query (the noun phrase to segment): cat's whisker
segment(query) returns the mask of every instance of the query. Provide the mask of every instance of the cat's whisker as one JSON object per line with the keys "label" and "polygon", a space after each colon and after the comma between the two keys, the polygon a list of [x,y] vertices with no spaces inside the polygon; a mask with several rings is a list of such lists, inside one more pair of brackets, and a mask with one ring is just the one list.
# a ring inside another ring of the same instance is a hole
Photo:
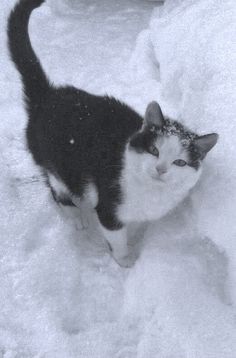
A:
{"label": "cat's whisker", "polygon": [[26,178],[22,178],[18,177],[14,179],[15,182],[20,185],[26,185],[34,183],[46,182],[46,180],[44,176],[40,176],[38,177]]}
{"label": "cat's whisker", "polygon": [[104,169],[113,168],[117,168],[121,169],[122,167],[122,165],[108,165],[110,166],[105,166]]}

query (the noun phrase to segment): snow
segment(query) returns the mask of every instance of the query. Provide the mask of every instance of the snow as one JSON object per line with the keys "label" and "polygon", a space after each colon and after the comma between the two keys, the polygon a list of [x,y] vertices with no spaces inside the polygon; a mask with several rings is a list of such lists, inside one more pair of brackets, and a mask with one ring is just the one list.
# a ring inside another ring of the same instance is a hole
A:
{"label": "snow", "polygon": [[234,358],[236,349],[236,328],[235,315],[236,293],[236,251],[234,211],[236,207],[235,125],[234,116],[236,112],[235,89],[236,80],[235,61],[235,21],[236,9],[234,0],[202,0],[166,1],[164,7],[155,8],[149,27],[149,18],[156,3],[142,0],[112,1],[104,0],[97,3],[91,0],[51,0],[34,13],[30,26],[32,42],[50,78],[56,83],[70,83],[92,92],[113,94],[132,105],[143,114],[148,101],[159,100],[165,113],[176,119],[180,118],[192,129],[204,133],[215,131],[220,134],[220,141],[207,158],[201,180],[190,197],[173,212],[158,222],[130,230],[133,237],[131,243],[141,253],[133,269],[122,269],[112,260],[92,220],[88,230],[78,232],[73,221],[62,216],[25,147],[24,132],[26,117],[22,104],[20,78],[7,56],[5,28],[7,16],[15,0],[2,0],[0,16],[0,42],[1,46],[0,99],[1,112],[0,133],[0,219],[1,229],[0,252],[0,357],[7,358],[109,358]]}

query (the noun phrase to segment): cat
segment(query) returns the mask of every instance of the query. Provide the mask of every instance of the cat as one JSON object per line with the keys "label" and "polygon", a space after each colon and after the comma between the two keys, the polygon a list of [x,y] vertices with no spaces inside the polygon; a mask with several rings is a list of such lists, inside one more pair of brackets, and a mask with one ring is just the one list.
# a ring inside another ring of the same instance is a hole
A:
{"label": "cat", "polygon": [[72,210],[86,202],[92,207],[97,214],[99,225],[111,249],[112,254],[117,263],[125,267],[131,266],[135,260],[127,245],[127,227],[128,223],[156,220],[163,216],[183,200],[198,181],[202,168],[202,162],[206,155],[216,144],[219,135],[212,133],[199,136],[177,121],[164,117],[159,104],[154,101],[148,104],[144,118],[129,106],[112,97],[106,96],[97,96],[71,86],[58,87],[50,83],[31,45],[28,32],[28,24],[31,12],[42,4],[45,0],[21,0],[12,11],[8,20],[8,44],[11,57],[22,78],[25,104],[28,117],[26,133],[28,148],[35,162],[42,170],[46,177],[54,199],[58,203]]}

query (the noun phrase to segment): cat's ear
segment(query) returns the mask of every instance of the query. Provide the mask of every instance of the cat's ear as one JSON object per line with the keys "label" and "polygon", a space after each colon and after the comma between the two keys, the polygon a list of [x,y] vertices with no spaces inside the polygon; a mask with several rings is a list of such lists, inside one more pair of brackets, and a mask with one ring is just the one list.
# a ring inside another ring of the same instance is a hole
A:
{"label": "cat's ear", "polygon": [[161,128],[164,124],[164,117],[162,113],[161,109],[158,103],[154,101],[150,103],[149,103],[146,110],[144,120],[144,126],[152,127],[154,126],[158,128]]}
{"label": "cat's ear", "polygon": [[194,144],[202,155],[202,158],[204,158],[209,151],[214,147],[217,142],[219,136],[215,133],[211,133],[206,135],[200,136],[195,139],[194,140]]}

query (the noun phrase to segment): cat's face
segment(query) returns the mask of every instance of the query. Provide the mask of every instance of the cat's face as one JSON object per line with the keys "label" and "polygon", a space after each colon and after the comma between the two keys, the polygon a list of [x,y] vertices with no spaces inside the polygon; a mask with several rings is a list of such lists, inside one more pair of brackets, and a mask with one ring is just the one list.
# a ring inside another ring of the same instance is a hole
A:
{"label": "cat's face", "polygon": [[201,164],[208,151],[216,144],[218,135],[214,133],[203,136],[198,136],[185,128],[179,123],[168,119],[164,119],[158,104],[153,101],[148,107],[146,113],[144,123],[142,130],[133,137],[129,144],[129,156],[133,165],[134,175],[141,178],[148,183],[152,182],[164,187],[166,186],[174,188],[180,186],[187,191],[195,185],[201,174]]}
{"label": "cat's face", "polygon": [[197,170],[191,165],[189,165],[191,160],[189,153],[182,145],[178,137],[174,135],[168,136],[163,135],[158,137],[150,142],[148,146],[141,152],[139,147],[137,151],[134,146],[130,145],[130,149],[135,151],[131,152],[133,163],[134,161],[138,176],[141,175],[148,180],[148,177],[161,185],[168,184],[174,185],[179,183],[186,184],[185,182],[188,181],[190,185],[196,181],[200,174],[200,166],[198,166]]}

